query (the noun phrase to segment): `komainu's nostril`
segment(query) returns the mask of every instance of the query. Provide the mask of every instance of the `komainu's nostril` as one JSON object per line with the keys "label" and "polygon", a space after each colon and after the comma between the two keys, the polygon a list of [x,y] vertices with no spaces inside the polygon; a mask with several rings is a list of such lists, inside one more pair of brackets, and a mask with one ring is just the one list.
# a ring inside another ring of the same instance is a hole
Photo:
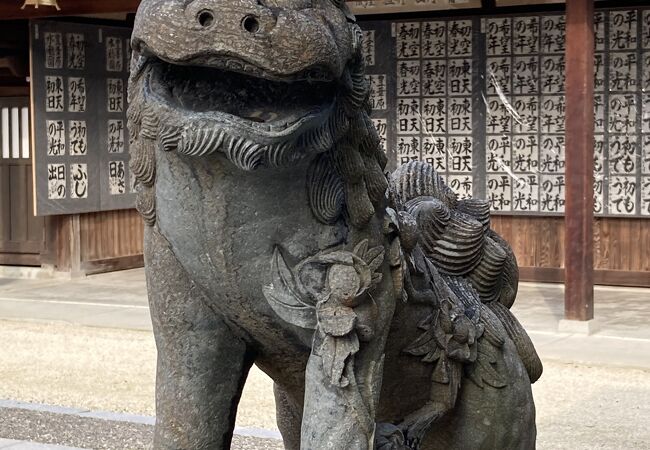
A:
{"label": "komainu's nostril", "polygon": [[242,26],[247,32],[252,33],[256,33],[259,29],[260,28],[258,19],[254,16],[250,15],[244,17],[242,21]]}
{"label": "komainu's nostril", "polygon": [[208,10],[201,10],[197,15],[197,19],[199,23],[202,27],[206,27],[206,28],[210,26],[214,23],[214,15],[212,11]]}

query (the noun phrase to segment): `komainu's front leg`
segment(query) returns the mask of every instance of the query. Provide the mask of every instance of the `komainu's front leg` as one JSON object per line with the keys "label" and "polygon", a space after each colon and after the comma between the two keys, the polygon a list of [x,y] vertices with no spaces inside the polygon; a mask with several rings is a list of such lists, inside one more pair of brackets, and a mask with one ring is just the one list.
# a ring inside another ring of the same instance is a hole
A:
{"label": "komainu's front leg", "polygon": [[[334,450],[372,450],[375,446],[375,416],[381,388],[385,344],[394,309],[393,289],[386,271],[380,273],[384,252],[383,247],[368,248],[368,241],[362,241],[352,253],[341,252],[328,254],[325,260],[335,263],[328,269],[326,294],[316,307],[318,322],[311,353],[305,373],[305,402],[302,426],[301,449],[308,450],[327,448]],[[344,263],[348,255],[353,262],[350,266]]]}
{"label": "komainu's front leg", "polygon": [[[369,246],[369,239],[362,239],[352,250],[344,249],[324,250],[289,267],[279,247],[275,249],[271,266],[271,284],[264,287],[264,295],[278,316],[296,326],[314,330],[311,353],[305,370],[305,387],[300,442],[301,450],[369,450],[374,448],[375,414],[381,388],[385,344],[395,306],[393,288],[388,266],[384,264],[385,251],[383,245]],[[295,416],[285,423],[283,434],[288,436],[295,449]]]}
{"label": "komainu's front leg", "polygon": [[158,354],[156,389],[156,422],[154,442],[154,449],[213,449],[218,450],[230,448],[237,407],[245,379],[252,362],[248,356],[245,342],[234,335],[228,325],[209,308],[201,291],[191,282],[173,254],[167,241],[153,228],[148,227],[145,236],[146,271],[151,313]]}

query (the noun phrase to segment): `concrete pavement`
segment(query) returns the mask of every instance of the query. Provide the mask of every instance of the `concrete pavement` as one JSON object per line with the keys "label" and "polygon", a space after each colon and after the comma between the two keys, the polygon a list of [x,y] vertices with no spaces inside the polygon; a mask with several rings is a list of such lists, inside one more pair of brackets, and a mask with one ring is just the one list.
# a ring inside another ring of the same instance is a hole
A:
{"label": "concrete pavement", "polygon": [[577,333],[563,333],[558,331],[559,321],[563,318],[564,306],[564,285],[557,284],[521,283],[516,302],[512,309],[519,321],[523,324],[534,343],[538,352],[543,359],[571,363],[593,364],[620,367],[632,367],[650,369],[650,289],[595,286],[595,318],[599,325],[599,330],[590,336]]}
{"label": "concrete pavement", "polygon": [[[595,287],[595,314],[600,327],[599,331],[590,336],[558,332],[558,324],[563,316],[563,285],[528,283],[521,283],[517,300],[513,308],[514,313],[529,333],[542,357],[549,360],[630,367],[650,368],[650,289],[622,288],[599,286]],[[0,319],[58,322],[96,327],[151,331],[151,324],[149,315],[143,269],[136,269],[71,280],[61,279],[20,279],[0,278]]]}
{"label": "concrete pavement", "polygon": [[151,331],[151,323],[149,315],[143,269],[135,269],[74,279],[53,278],[43,279],[0,278],[0,319],[10,319],[68,323],[95,327],[116,328]]}

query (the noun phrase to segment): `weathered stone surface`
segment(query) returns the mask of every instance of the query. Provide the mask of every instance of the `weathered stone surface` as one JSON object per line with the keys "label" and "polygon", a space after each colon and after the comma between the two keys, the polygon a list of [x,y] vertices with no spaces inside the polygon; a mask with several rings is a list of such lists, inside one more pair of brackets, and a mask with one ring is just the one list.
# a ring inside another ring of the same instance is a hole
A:
{"label": "weathered stone surface", "polygon": [[145,253],[150,303],[158,353],[156,448],[229,448],[238,400],[249,368],[255,363],[275,380],[279,424],[287,449],[333,449],[534,448],[535,439],[534,407],[529,384],[541,374],[541,365],[524,331],[508,310],[517,291],[517,263],[507,244],[489,229],[489,207],[480,200],[460,202],[429,165],[411,162],[385,178],[386,159],[367,112],[368,88],[360,48],[361,32],[343,2],[327,0],[143,0],[135,22],[129,112],[134,172],[138,178],[139,208],[147,223]]}

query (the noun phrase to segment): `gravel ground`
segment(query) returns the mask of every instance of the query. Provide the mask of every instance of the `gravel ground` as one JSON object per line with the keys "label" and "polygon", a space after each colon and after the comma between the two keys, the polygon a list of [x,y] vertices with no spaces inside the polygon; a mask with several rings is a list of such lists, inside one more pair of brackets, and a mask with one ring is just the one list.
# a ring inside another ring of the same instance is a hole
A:
{"label": "gravel ground", "polygon": [[150,448],[153,436],[153,426],[85,418],[70,415],[39,412],[7,408],[1,408],[0,413],[0,435],[5,438],[92,449],[127,449],[138,450]]}
{"label": "gravel ground", "polygon": [[1,321],[0,326],[0,398],[83,408],[154,415],[155,345],[151,333],[143,332],[81,327],[69,325]]}
{"label": "gravel ground", "polygon": [[[87,449],[108,450],[143,450],[152,448],[153,426],[78,417],[71,415],[29,411],[19,409],[3,408],[0,412],[0,436],[9,439],[62,445]],[[240,436],[234,435],[232,445],[232,450],[281,450],[284,446],[277,440]]]}
{"label": "gravel ground", "polygon": [[[75,326],[0,321],[0,398],[73,407],[151,415],[153,411],[155,352],[152,335],[146,332],[87,328]],[[650,449],[650,372],[642,370],[568,364],[545,360],[545,371],[540,381],[533,386],[537,409],[538,449]],[[257,370],[253,370],[247,384],[237,418],[237,426],[275,429],[272,385],[269,379]],[[247,438],[237,437],[236,448],[280,448],[277,441],[247,443]],[[142,433],[150,433],[150,429],[140,430],[136,427],[131,431],[124,429],[120,433],[132,434],[132,439],[148,442]],[[0,424],[0,437],[19,439],[6,433]]]}
{"label": "gravel ground", "polygon": [[616,449],[626,450],[639,449],[650,450],[650,372],[641,370],[576,365],[545,361],[544,373],[538,382],[533,385],[533,389],[537,412],[538,449],[569,449],[573,450]]}
{"label": "gravel ground", "polygon": [[[147,415],[154,415],[155,346],[152,334],[147,332],[93,328],[59,324],[0,321],[0,398],[55,405]],[[259,370],[253,369],[244,390],[237,417],[237,426],[275,429],[275,410],[271,380]]]}

